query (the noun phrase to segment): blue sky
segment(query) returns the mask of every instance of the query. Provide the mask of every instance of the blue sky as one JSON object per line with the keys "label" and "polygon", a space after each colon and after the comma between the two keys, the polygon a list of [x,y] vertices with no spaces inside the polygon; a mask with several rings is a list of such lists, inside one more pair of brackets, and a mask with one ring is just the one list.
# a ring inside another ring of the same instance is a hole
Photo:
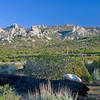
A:
{"label": "blue sky", "polygon": [[21,26],[25,27],[29,27],[33,25],[49,25],[47,26],[56,25],[73,24],[75,24],[83,26],[95,26],[100,25],[100,0],[0,0],[0,27],[6,27],[14,23],[16,23]]}

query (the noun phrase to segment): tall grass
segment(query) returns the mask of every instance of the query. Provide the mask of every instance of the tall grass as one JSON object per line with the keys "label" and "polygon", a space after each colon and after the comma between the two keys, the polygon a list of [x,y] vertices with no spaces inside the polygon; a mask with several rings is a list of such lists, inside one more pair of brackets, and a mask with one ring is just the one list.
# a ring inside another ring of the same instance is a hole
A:
{"label": "tall grass", "polygon": [[53,90],[52,90],[50,82],[49,83],[48,85],[43,85],[45,84],[40,85],[40,93],[38,93],[38,91],[34,93],[30,93],[29,91],[28,95],[28,100],[73,100],[72,95],[71,97],[71,92],[68,88],[58,89],[58,92],[53,92]]}
{"label": "tall grass", "polygon": [[5,85],[4,87],[0,87],[0,100],[73,100],[72,96],[71,95],[71,91],[67,88],[63,89],[59,89],[59,91],[54,93],[52,89],[50,84],[46,85],[42,84],[44,85],[40,85],[40,91],[39,93],[37,89],[34,93],[29,91],[26,97],[26,98],[21,97],[23,96],[16,95],[13,91],[13,89],[8,86],[10,85]]}

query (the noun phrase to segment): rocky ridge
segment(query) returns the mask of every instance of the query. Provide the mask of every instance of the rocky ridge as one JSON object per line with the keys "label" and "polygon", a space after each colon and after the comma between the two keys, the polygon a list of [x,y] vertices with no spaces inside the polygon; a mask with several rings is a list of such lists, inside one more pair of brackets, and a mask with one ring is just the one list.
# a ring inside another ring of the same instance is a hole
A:
{"label": "rocky ridge", "polygon": [[79,39],[77,38],[93,35],[100,34],[100,28],[98,27],[83,27],[76,25],[71,25],[67,24],[63,26],[56,25],[54,26],[50,26],[52,27],[37,25],[39,26],[33,26],[30,28],[26,28],[20,27],[16,24],[15,24],[11,25],[11,26],[4,29],[0,28],[0,40],[4,40],[2,41],[6,40],[10,42],[13,38],[18,37],[25,37],[25,38],[29,37],[31,38],[36,37],[40,39],[44,39],[48,40],[55,39],[65,39],[63,40],[70,39],[68,40]]}

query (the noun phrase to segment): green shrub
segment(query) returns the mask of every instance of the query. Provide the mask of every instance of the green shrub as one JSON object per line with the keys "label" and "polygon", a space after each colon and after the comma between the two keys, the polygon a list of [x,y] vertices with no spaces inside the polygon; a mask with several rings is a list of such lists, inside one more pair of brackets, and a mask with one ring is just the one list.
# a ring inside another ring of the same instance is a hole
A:
{"label": "green shrub", "polygon": [[3,74],[15,74],[16,72],[16,66],[13,64],[5,64],[1,66],[0,67],[0,73]]}
{"label": "green shrub", "polygon": [[0,92],[1,90],[0,95],[0,100],[20,100],[21,96],[16,95],[13,91],[12,88],[9,87],[9,85],[5,85],[4,87],[0,86]]}
{"label": "green shrub", "polygon": [[2,60],[2,62],[10,62],[11,60],[11,59],[4,57],[0,60]]}
{"label": "green shrub", "polygon": [[66,73],[69,73],[74,74],[81,78],[82,80],[83,81],[88,82],[92,80],[91,76],[88,71],[87,69],[81,61],[77,61],[73,60],[73,61],[67,64],[66,67]]}
{"label": "green shrub", "polygon": [[100,58],[96,59],[92,62],[94,63],[88,64],[86,64],[88,70],[91,75],[93,80],[100,80]]}
{"label": "green shrub", "polygon": [[65,58],[53,57],[49,56],[51,57],[49,59],[48,56],[46,60],[46,56],[44,57],[32,62],[33,61],[27,61],[26,65],[25,66],[24,72],[27,76],[28,75],[38,78],[51,79],[61,79],[63,78],[63,74],[68,74],[68,73],[77,75],[79,77],[84,81],[88,81],[88,82],[92,80],[91,77],[91,76],[88,71],[87,69],[82,62],[83,61],[79,61],[79,59],[77,60],[69,58]]}
{"label": "green shrub", "polygon": [[24,74],[26,74],[30,76],[32,75],[34,68],[34,67],[36,63],[34,62],[32,62],[28,60],[25,65],[24,72]]}
{"label": "green shrub", "polygon": [[96,68],[95,68],[92,74],[93,81],[94,80],[100,80],[100,69]]}

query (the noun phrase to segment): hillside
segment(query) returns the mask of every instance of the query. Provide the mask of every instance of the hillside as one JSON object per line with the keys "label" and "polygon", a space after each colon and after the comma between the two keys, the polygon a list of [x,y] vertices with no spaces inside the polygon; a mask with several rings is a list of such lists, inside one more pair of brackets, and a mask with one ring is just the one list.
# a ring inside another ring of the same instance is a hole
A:
{"label": "hillside", "polygon": [[[63,74],[68,73],[74,74],[81,78],[83,82],[90,83],[96,81],[100,81],[100,27],[83,27],[75,25],[71,25],[57,26],[59,25],[51,26],[43,26],[37,25],[39,26],[33,26],[30,28],[25,28],[21,27],[16,24],[14,24],[4,29],[0,28],[0,74],[11,74],[23,76],[29,76],[41,79],[59,80],[63,80],[62,79]],[[91,90],[93,88],[89,87],[90,89]],[[89,92],[91,95],[91,91]],[[93,97],[90,95],[89,95],[89,96]]]}

